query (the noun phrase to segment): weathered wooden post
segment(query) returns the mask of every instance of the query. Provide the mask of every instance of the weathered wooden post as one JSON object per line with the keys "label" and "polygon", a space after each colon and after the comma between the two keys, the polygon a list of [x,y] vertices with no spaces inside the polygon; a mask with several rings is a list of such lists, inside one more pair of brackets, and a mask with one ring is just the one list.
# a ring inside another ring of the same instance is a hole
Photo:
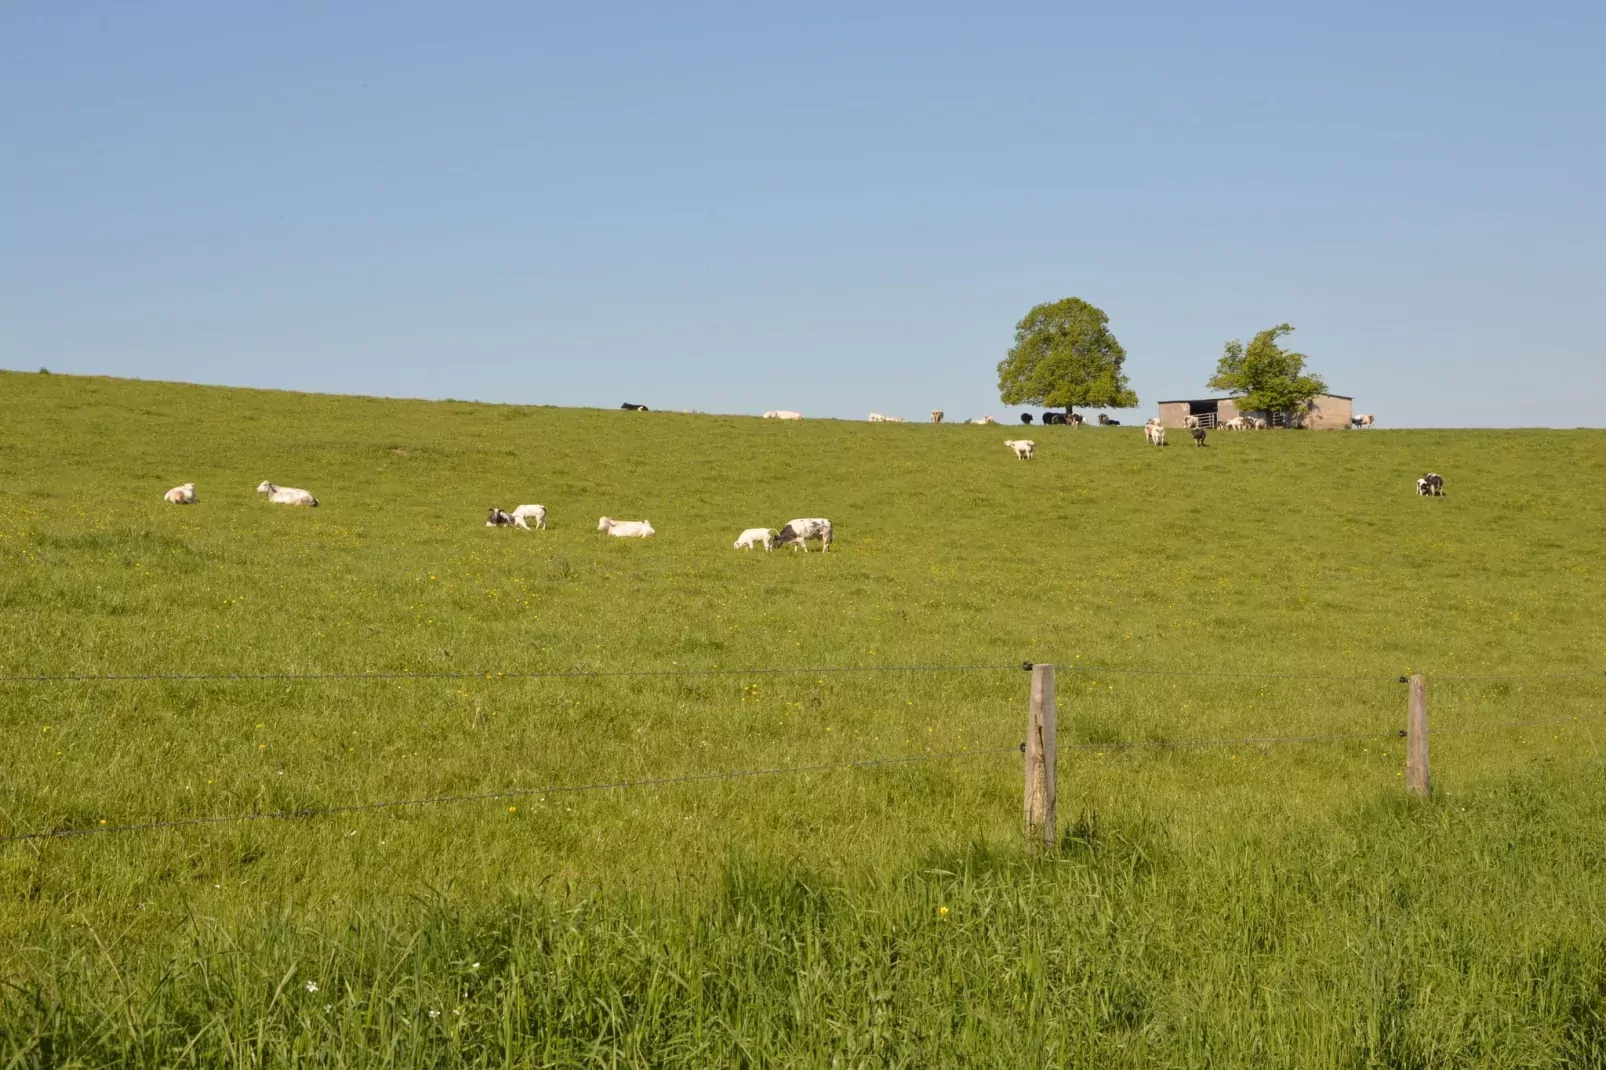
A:
{"label": "weathered wooden post", "polygon": [[1430,790],[1426,687],[1425,678],[1421,673],[1410,676],[1406,752],[1406,788],[1409,793],[1426,797]]}
{"label": "weathered wooden post", "polygon": [[1054,666],[1039,664],[1031,667],[1032,675],[1027,734],[1025,745],[1025,790],[1024,797],[1025,827],[1029,847],[1053,848],[1056,838],[1055,808],[1056,738],[1056,696]]}

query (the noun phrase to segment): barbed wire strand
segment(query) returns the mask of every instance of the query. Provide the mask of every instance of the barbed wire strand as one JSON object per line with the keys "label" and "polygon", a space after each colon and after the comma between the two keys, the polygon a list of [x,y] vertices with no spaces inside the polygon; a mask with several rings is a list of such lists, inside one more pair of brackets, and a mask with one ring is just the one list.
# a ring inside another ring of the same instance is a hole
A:
{"label": "barbed wire strand", "polygon": [[925,665],[802,667],[766,667],[731,669],[584,670],[493,672],[229,673],[149,674],[45,674],[0,676],[0,683],[126,682],[166,681],[184,682],[233,681],[430,680],[512,680],[653,677],[731,676],[924,672],[990,672],[1021,671],[1019,663],[1008,665]]}
{"label": "barbed wire strand", "polygon": [[[1006,672],[1032,668],[1032,662],[1006,665],[920,665],[767,667],[692,669],[501,671],[378,672],[142,673],[0,674],[0,684],[158,682],[350,681],[441,680],[513,680],[852,674],[944,672]],[[1364,682],[1407,682],[1409,677],[1390,672],[1355,674],[1313,673],[1278,673],[1212,670],[1173,670],[1076,664],[1056,662],[1056,668],[1073,673],[1207,679],[1259,679]],[[1606,672],[1486,675],[1425,674],[1429,680],[1447,682],[1606,679]]]}
{"label": "barbed wire strand", "polygon": [[61,829],[0,837],[0,843],[70,838],[94,834],[142,831],[164,828],[190,827],[264,820],[296,820],[339,814],[451,803],[495,800],[522,797],[663,786],[770,776],[954,760],[1019,751],[1018,745],[924,755],[892,756],[846,762],[730,771],[574,785],[560,785],[457,795],[444,795],[380,802],[139,823],[113,826],[94,826],[76,829]]}

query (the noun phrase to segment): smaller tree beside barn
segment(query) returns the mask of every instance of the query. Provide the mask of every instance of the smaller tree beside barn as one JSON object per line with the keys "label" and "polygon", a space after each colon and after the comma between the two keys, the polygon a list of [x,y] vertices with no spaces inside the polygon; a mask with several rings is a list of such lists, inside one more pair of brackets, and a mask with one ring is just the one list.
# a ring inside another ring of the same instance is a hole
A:
{"label": "smaller tree beside barn", "polygon": [[1327,393],[1326,383],[1320,375],[1305,372],[1306,355],[1281,347],[1277,341],[1295,329],[1284,323],[1258,333],[1247,346],[1235,339],[1226,343],[1215,373],[1207,384],[1210,388],[1227,391],[1235,397],[1237,409],[1242,412],[1304,413],[1315,396]]}
{"label": "smaller tree beside barn", "polygon": [[1008,405],[1031,404],[1073,412],[1074,406],[1119,408],[1134,408],[1139,402],[1122,371],[1126,352],[1108,328],[1108,317],[1102,310],[1079,298],[1074,297],[1034,306],[1016,326],[1014,344],[997,367],[1001,400]]}

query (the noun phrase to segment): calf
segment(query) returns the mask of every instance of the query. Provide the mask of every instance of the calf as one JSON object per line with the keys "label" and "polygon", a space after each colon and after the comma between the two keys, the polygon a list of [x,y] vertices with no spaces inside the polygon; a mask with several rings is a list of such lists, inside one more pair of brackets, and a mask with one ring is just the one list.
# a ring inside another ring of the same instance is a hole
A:
{"label": "calf", "polygon": [[645,538],[656,534],[649,521],[617,521],[603,516],[599,521],[598,530],[617,537],[636,537]]}
{"label": "calf", "polygon": [[1223,429],[1230,431],[1242,431],[1247,429],[1249,423],[1241,416],[1227,420],[1219,426]]}
{"label": "calf", "polygon": [[933,409],[930,414],[930,421],[934,424],[938,424],[942,423],[945,417],[944,411],[939,409]]}
{"label": "calf", "polygon": [[1203,427],[1195,426],[1191,430],[1191,434],[1197,448],[1198,447],[1203,447],[1206,443],[1207,432]]}
{"label": "calf", "polygon": [[514,517],[495,506],[490,507],[486,526],[493,526],[491,527],[514,525]]}
{"label": "calf", "polygon": [[1193,429],[1201,427],[1201,419],[1196,415],[1189,414],[1183,417],[1183,427],[1189,429]]}
{"label": "calf", "polygon": [[831,521],[824,518],[803,518],[789,521],[780,531],[776,539],[776,545],[792,545],[794,551],[800,548],[807,554],[807,539],[818,539],[822,545],[822,552],[827,551],[832,541],[833,531]]}
{"label": "calf", "polygon": [[517,527],[529,530],[528,520],[534,519],[536,528],[545,530],[547,512],[544,506],[537,504],[519,505],[510,515],[511,521]]}
{"label": "calf", "polygon": [[1033,459],[1035,455],[1035,443],[1030,440],[1005,440],[1004,444],[1014,452],[1018,459],[1025,460]]}
{"label": "calf", "polygon": [[280,487],[268,481],[263,481],[257,488],[258,493],[266,494],[270,502],[279,504],[298,505],[317,507],[319,503],[317,499],[306,490],[296,488]]}
{"label": "calf", "polygon": [[1165,429],[1158,419],[1152,419],[1146,422],[1144,430],[1146,439],[1150,444],[1163,447],[1165,443]]}
{"label": "calf", "polygon": [[775,545],[776,533],[773,529],[765,528],[751,528],[743,531],[733,544],[733,549],[751,549],[755,545],[763,545],[766,551],[773,551]]}
{"label": "calf", "polygon": [[1443,477],[1435,473],[1429,472],[1423,477],[1417,480],[1417,493],[1421,496],[1444,496]]}
{"label": "calf", "polygon": [[187,483],[169,490],[164,496],[164,501],[175,504],[194,504],[197,500],[194,483]]}

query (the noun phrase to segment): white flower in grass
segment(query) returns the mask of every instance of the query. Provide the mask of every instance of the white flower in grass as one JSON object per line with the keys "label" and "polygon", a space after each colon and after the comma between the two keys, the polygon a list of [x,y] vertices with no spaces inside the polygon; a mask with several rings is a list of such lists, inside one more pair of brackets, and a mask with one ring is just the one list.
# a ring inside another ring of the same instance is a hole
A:
{"label": "white flower in grass", "polygon": [[309,980],[305,984],[306,991],[309,993],[315,993],[319,991],[319,985],[314,981]]}
{"label": "white flower in grass", "polygon": [[433,1009],[428,1011],[428,1014],[431,1019],[435,1019],[439,1017],[441,1012],[439,1010]]}

